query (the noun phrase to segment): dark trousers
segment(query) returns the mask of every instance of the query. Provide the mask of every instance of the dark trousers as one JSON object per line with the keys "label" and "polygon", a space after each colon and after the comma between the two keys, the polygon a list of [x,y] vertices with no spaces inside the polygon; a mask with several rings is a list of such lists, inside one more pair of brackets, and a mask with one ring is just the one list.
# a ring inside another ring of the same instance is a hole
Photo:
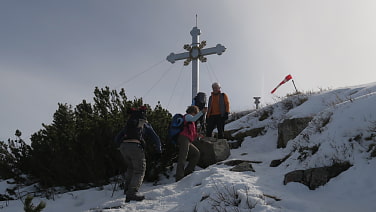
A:
{"label": "dark trousers", "polygon": [[217,128],[218,132],[218,137],[219,139],[223,139],[224,137],[224,131],[225,119],[219,115],[213,115],[208,117],[206,121],[207,122],[206,137],[211,137],[214,129]]}

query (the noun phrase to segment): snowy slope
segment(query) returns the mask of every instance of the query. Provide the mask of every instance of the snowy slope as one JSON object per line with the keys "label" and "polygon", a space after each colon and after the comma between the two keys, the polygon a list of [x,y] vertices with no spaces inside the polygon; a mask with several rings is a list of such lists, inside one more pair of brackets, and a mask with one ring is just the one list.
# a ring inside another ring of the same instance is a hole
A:
{"label": "snowy slope", "polygon": [[[124,196],[120,190],[116,191],[112,197],[113,185],[57,195],[54,200],[39,199],[35,198],[34,205],[41,200],[47,202],[46,212],[75,211],[142,211],[146,212],[165,211],[197,212],[212,211],[244,211],[260,212],[265,211],[294,211],[321,212],[339,211],[344,212],[357,211],[368,212],[375,211],[376,201],[376,159],[371,157],[371,152],[376,145],[376,83],[363,85],[310,94],[289,97],[274,104],[252,112],[238,120],[226,125],[226,130],[239,130],[235,133],[254,128],[265,127],[265,133],[257,137],[246,137],[240,148],[231,150],[231,157],[227,160],[238,159],[263,162],[251,164],[256,172],[233,172],[228,169],[233,167],[222,164],[213,165],[205,169],[198,168],[193,174],[176,183],[171,179],[163,179],[157,187],[145,182],[141,188],[141,192],[146,196],[146,200],[139,202],[124,203]],[[283,185],[284,174],[294,170],[318,167],[332,164],[337,161],[349,161],[353,166],[335,178],[331,179],[326,185],[313,190],[299,183],[290,183]],[[313,117],[307,128],[283,149],[277,149],[277,125],[286,118]],[[22,211],[22,203],[18,201],[0,202],[1,211]],[[280,159],[291,152],[292,156],[278,167],[269,167],[270,162],[275,159]],[[299,157],[305,147],[315,146],[319,146],[318,152],[312,154],[306,153],[304,158]],[[4,193],[6,188],[10,185],[3,181],[0,185],[0,192]],[[265,118],[260,121],[260,117],[266,114]],[[119,208],[110,208],[115,206]]]}

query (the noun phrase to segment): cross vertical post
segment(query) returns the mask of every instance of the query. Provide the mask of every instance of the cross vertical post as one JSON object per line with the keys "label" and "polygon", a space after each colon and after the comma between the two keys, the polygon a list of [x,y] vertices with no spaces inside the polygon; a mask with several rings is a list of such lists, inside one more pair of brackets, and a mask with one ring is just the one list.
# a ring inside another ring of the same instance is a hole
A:
{"label": "cross vertical post", "polygon": [[194,26],[190,33],[192,37],[192,44],[185,44],[183,48],[189,52],[180,53],[178,54],[172,53],[165,58],[170,62],[173,63],[178,60],[186,59],[183,64],[186,66],[192,61],[192,100],[197,95],[199,88],[199,60],[202,62],[206,62],[207,58],[203,56],[214,54],[220,55],[227,49],[222,45],[217,43],[216,47],[209,48],[203,49],[206,45],[206,41],[199,42],[199,35],[201,34],[201,30]]}
{"label": "cross vertical post", "polygon": [[[192,99],[196,96],[199,90],[199,64],[197,58],[196,56],[196,58],[192,58]],[[190,33],[192,37],[192,48],[198,48],[199,46],[199,36],[201,33],[200,29],[199,29],[196,27],[194,27],[191,31]]]}

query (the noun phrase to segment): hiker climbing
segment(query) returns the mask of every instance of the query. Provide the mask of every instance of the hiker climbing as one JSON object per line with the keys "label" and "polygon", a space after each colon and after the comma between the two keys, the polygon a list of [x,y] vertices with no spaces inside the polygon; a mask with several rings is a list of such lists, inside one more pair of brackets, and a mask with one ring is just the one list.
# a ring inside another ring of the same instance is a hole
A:
{"label": "hiker climbing", "polygon": [[224,128],[225,122],[228,118],[230,110],[230,105],[227,94],[221,92],[221,87],[219,83],[216,82],[212,84],[212,88],[213,90],[210,97],[209,96],[208,107],[208,111],[206,119],[207,124],[206,135],[208,137],[212,137],[212,133],[215,128],[217,128],[218,132],[218,138],[222,139],[223,137],[224,139]]}
{"label": "hiker climbing", "polygon": [[132,108],[127,112],[131,115],[127,122],[125,129],[123,130],[116,136],[115,141],[120,142],[120,151],[124,159],[125,163],[127,167],[126,175],[124,192],[126,195],[126,202],[135,201],[142,201],[145,197],[142,195],[138,195],[137,193],[143,181],[145,175],[146,167],[145,151],[144,150],[145,146],[145,142],[144,138],[147,137],[154,141],[155,150],[158,155],[162,153],[160,138],[155,132],[151,125],[147,122],[146,113],[146,107],[141,107],[137,109]]}
{"label": "hiker climbing", "polygon": [[[198,106],[189,106],[186,111],[186,113],[184,116],[184,122],[183,129],[180,133],[178,137],[177,142],[179,150],[178,155],[178,159],[175,179],[178,181],[193,172],[195,167],[199,160],[200,156],[200,151],[192,143],[197,137],[196,125],[195,122],[202,116],[207,112],[207,108],[203,108],[200,112]],[[185,162],[188,158],[188,164],[185,168]]]}

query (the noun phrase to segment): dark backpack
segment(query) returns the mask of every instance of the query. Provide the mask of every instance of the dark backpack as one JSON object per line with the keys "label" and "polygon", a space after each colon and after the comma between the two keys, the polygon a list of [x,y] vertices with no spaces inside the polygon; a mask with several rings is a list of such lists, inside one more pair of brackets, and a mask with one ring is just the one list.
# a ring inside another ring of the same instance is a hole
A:
{"label": "dark backpack", "polygon": [[146,121],[146,120],[136,115],[133,115],[128,119],[126,127],[126,131],[124,139],[136,139],[140,141],[143,141],[143,135],[142,137],[143,132],[143,128]]}
{"label": "dark backpack", "polygon": [[[136,120],[133,120],[129,122],[127,122],[127,126],[125,127],[120,131],[118,133],[115,137],[114,140],[115,145],[119,147],[122,142],[127,139],[136,139],[142,142],[144,141],[143,136],[143,129],[145,121],[146,120],[139,119],[136,125]],[[140,127],[138,127],[138,123],[140,123]]]}
{"label": "dark backpack", "polygon": [[[200,109],[198,110],[202,110],[206,105],[207,101],[206,94],[202,92],[199,92],[194,98],[194,104],[192,104],[196,106]],[[196,126],[198,126],[198,132],[204,132],[206,131],[205,126],[205,118],[206,117],[202,116],[196,121]]]}
{"label": "dark backpack", "polygon": [[198,110],[202,110],[205,107],[207,99],[206,96],[206,94],[202,92],[199,92],[194,98],[194,104],[192,104],[196,106],[200,109]]}
{"label": "dark backpack", "polygon": [[118,146],[126,139],[136,139],[142,142],[144,141],[143,136],[143,128],[146,121],[145,111],[143,110],[138,110],[132,109],[127,113],[131,114],[130,118],[129,118],[125,127],[118,133],[114,139],[115,144]]}
{"label": "dark backpack", "polygon": [[179,133],[183,130],[184,124],[184,116],[181,114],[175,114],[172,118],[172,119],[169,126],[167,138],[171,143],[176,144],[177,144],[177,140]]}

